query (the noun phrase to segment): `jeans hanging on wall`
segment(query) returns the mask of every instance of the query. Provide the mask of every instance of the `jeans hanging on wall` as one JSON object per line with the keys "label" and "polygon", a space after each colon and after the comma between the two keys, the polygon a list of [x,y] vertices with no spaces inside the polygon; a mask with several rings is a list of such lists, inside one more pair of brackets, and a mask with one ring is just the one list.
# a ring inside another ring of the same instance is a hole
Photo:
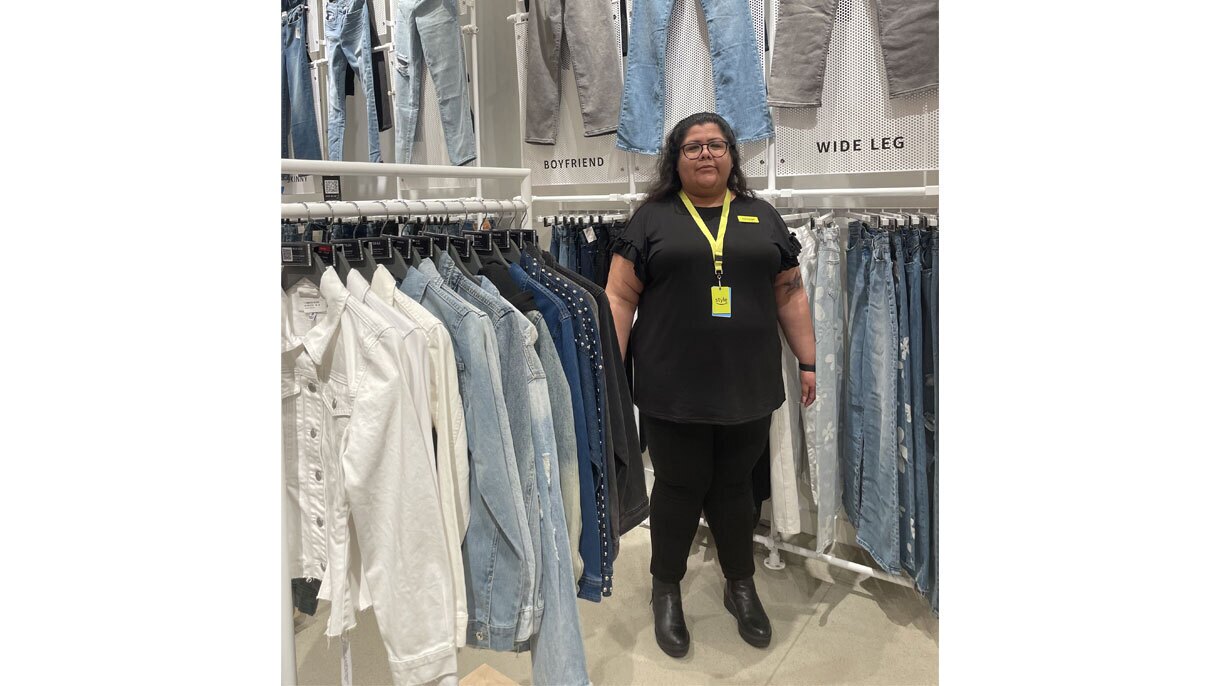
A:
{"label": "jeans hanging on wall", "polygon": [[[767,104],[774,107],[821,107],[830,36],[839,0],[778,0],[776,29],[768,92]],[[891,97],[938,84],[938,51],[939,41],[938,0],[872,0],[876,8],[881,49]],[[857,11],[868,11],[863,0],[848,0]]]}
{"label": "jeans hanging on wall", "polygon": [[581,106],[584,136],[595,136],[616,131],[623,87],[615,42],[606,29],[613,23],[607,2],[588,0],[534,0],[530,6],[527,32],[526,111],[525,142],[554,145],[560,110],[560,51],[566,37]]}
{"label": "jeans hanging on wall", "polygon": [[397,0],[395,14],[395,106],[397,117],[395,133],[397,163],[411,163],[419,114],[424,64],[426,64],[436,91],[450,162],[455,165],[464,165],[474,160],[476,156],[470,95],[467,84],[464,48],[455,0]]}
{"label": "jeans hanging on wall", "polygon": [[[728,121],[740,143],[766,139],[775,134],[767,104],[761,62],[748,0],[700,0],[706,20],[710,47],[717,112]],[[617,142],[618,149],[658,155],[664,134],[665,53],[671,15],[675,0],[637,0],[634,4]]]}
{"label": "jeans hanging on wall", "polygon": [[322,160],[314,101],[314,96],[311,76],[306,17],[307,5],[299,4],[291,9],[282,18],[282,97],[281,146],[282,158],[309,159]]}
{"label": "jeans hanging on wall", "polygon": [[377,112],[372,62],[371,38],[369,29],[367,0],[330,0],[325,7],[325,34],[328,48],[329,86],[329,114],[328,147],[329,160],[343,161],[343,146],[346,123],[346,99],[344,94],[346,85],[346,68],[349,62],[363,85],[367,109],[369,162],[381,162]]}

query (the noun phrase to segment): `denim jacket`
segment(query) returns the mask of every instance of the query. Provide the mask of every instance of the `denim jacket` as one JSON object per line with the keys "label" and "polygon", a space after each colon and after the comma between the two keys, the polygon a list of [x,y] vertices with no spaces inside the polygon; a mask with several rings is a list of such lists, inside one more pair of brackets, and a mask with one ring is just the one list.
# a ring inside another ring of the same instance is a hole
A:
{"label": "denim jacket", "polygon": [[[427,394],[422,366],[427,345],[422,330],[398,331],[349,294],[329,267],[317,287],[303,280],[282,294],[281,382],[284,467],[291,511],[288,521],[291,576],[322,578],[320,595],[333,603],[327,633],[335,637],[353,627],[362,577],[366,579],[395,684],[422,683],[455,674],[456,666],[453,590],[443,528],[431,443],[426,438]],[[430,585],[411,583],[419,578],[431,579]]]}
{"label": "denim jacket", "polygon": [[468,576],[467,601],[470,619],[466,645],[505,651],[513,648],[526,599],[527,559],[532,556],[524,507],[500,371],[500,358],[491,318],[468,303],[445,284],[429,259],[409,270],[399,289],[444,322],[454,344],[469,450],[471,505],[470,519],[462,551]]}

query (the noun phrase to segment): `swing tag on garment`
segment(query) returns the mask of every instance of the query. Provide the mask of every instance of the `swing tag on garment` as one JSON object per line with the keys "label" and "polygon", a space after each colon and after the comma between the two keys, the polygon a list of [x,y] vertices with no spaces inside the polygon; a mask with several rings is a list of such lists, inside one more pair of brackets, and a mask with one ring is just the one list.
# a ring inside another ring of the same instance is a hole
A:
{"label": "swing tag on garment", "polygon": [[596,235],[594,230],[592,227],[584,228],[584,235],[587,243],[592,243],[596,242]]}
{"label": "swing tag on garment", "polygon": [[727,318],[731,317],[731,287],[711,286],[712,306],[712,316]]}

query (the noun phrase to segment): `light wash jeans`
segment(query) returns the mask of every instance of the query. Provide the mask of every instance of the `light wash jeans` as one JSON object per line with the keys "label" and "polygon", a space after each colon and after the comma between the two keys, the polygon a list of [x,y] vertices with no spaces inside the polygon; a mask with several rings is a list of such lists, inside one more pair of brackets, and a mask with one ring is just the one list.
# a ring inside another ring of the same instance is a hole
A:
{"label": "light wash jeans", "polygon": [[466,577],[467,603],[470,619],[467,638],[468,646],[504,651],[513,649],[526,598],[525,591],[528,578],[527,560],[533,559],[519,474],[512,450],[513,441],[501,378],[500,359],[491,318],[467,303],[445,284],[430,259],[424,259],[418,268],[410,268],[399,289],[442,320],[454,343],[460,393],[467,430],[470,469],[471,517],[462,548]]}
{"label": "light wash jeans", "polygon": [[584,136],[594,136],[612,133],[617,129],[623,81],[613,31],[613,20],[608,3],[603,0],[532,0],[527,30],[526,115],[525,142],[554,145],[560,109],[560,53],[565,36],[567,42],[581,107]]}
{"label": "light wash jeans", "polygon": [[889,240],[883,231],[869,232],[864,240],[870,243],[870,251],[862,267],[867,277],[867,301],[863,335],[864,356],[861,361],[863,394],[862,403],[860,505],[857,541],[873,558],[882,569],[893,574],[901,574],[899,538],[898,455],[898,357],[899,349],[893,263],[890,256]]}
{"label": "light wash jeans", "polygon": [[[321,160],[321,152],[316,118],[314,108],[314,96],[309,64],[310,60],[307,41],[307,4],[301,4],[291,9],[282,19],[282,111],[281,128],[282,158],[309,159]],[[291,139],[291,152],[288,146]]]}
{"label": "light wash jeans", "polygon": [[327,46],[329,77],[328,82],[329,104],[328,153],[331,161],[343,161],[343,147],[346,119],[346,67],[350,64],[363,85],[367,109],[369,162],[381,162],[381,158],[376,104],[367,0],[329,0],[325,7],[325,34]]}
{"label": "light wash jeans", "polygon": [[394,46],[396,57],[394,80],[396,118],[395,135],[397,163],[410,163],[419,115],[423,69],[426,64],[436,91],[450,162],[455,165],[467,164],[476,158],[472,112],[465,63],[464,48],[455,0],[396,0]]}
{"label": "light wash jeans", "polygon": [[826,552],[834,542],[838,508],[842,495],[842,483],[839,477],[839,441],[842,389],[844,378],[844,324],[842,294],[841,257],[842,252],[837,225],[814,230],[804,229],[797,236],[816,258],[803,260],[801,267],[806,290],[810,291],[809,300],[814,328],[817,354],[816,395],[814,403],[805,410],[806,443],[813,489],[817,496],[817,550]]}
{"label": "light wash jeans", "polygon": [[[440,252],[436,266],[445,282],[469,303],[490,316],[495,332],[500,362],[501,379],[512,432],[513,445],[528,525],[527,536],[532,554],[527,557],[528,578],[527,597],[531,600],[524,609],[515,640],[524,642],[539,629],[543,609],[539,581],[539,565],[541,558],[539,499],[536,487],[533,409],[540,383],[545,384],[545,374],[533,348],[535,334],[532,326],[522,314],[499,296],[474,283],[462,274],[448,254]],[[547,392],[542,388],[542,398]]]}
{"label": "light wash jeans", "polygon": [[[820,107],[831,32],[839,0],[778,0],[777,17],[767,101],[772,107]],[[881,47],[891,97],[935,85],[938,81],[938,49],[939,43],[938,0],[872,0],[877,12]],[[858,11],[869,11],[863,0],[846,0]]]}
{"label": "light wash jeans", "polygon": [[[765,139],[774,136],[773,124],[767,105],[762,69],[748,0],[700,0],[708,29],[717,112],[725,118],[741,143]],[[672,10],[675,0],[635,0],[629,38],[627,74],[623,92],[617,143],[618,148],[639,153],[659,154],[663,136],[665,72],[664,59]]]}

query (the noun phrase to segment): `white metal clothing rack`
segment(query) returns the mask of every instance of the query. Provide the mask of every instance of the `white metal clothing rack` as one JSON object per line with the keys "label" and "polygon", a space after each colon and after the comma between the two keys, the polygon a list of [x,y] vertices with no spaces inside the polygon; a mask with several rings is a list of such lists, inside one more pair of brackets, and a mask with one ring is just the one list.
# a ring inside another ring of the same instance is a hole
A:
{"label": "white metal clothing rack", "polygon": [[[304,175],[369,176],[403,179],[427,177],[520,179],[520,195],[508,200],[490,200],[479,198],[448,200],[411,200],[393,199],[370,201],[284,202],[281,206],[281,218],[296,219],[330,216],[359,216],[363,214],[394,214],[396,204],[405,213],[430,212],[434,213],[524,211],[527,227],[530,219],[531,195],[530,169],[521,168],[397,164],[281,159],[281,173]],[[293,607],[290,581],[286,573],[289,563],[288,539],[282,535],[282,569],[284,573],[282,597],[282,683],[288,686],[297,685]],[[288,508],[287,493],[281,465],[281,494],[283,517],[287,517]],[[345,641],[345,660],[348,652]]]}

